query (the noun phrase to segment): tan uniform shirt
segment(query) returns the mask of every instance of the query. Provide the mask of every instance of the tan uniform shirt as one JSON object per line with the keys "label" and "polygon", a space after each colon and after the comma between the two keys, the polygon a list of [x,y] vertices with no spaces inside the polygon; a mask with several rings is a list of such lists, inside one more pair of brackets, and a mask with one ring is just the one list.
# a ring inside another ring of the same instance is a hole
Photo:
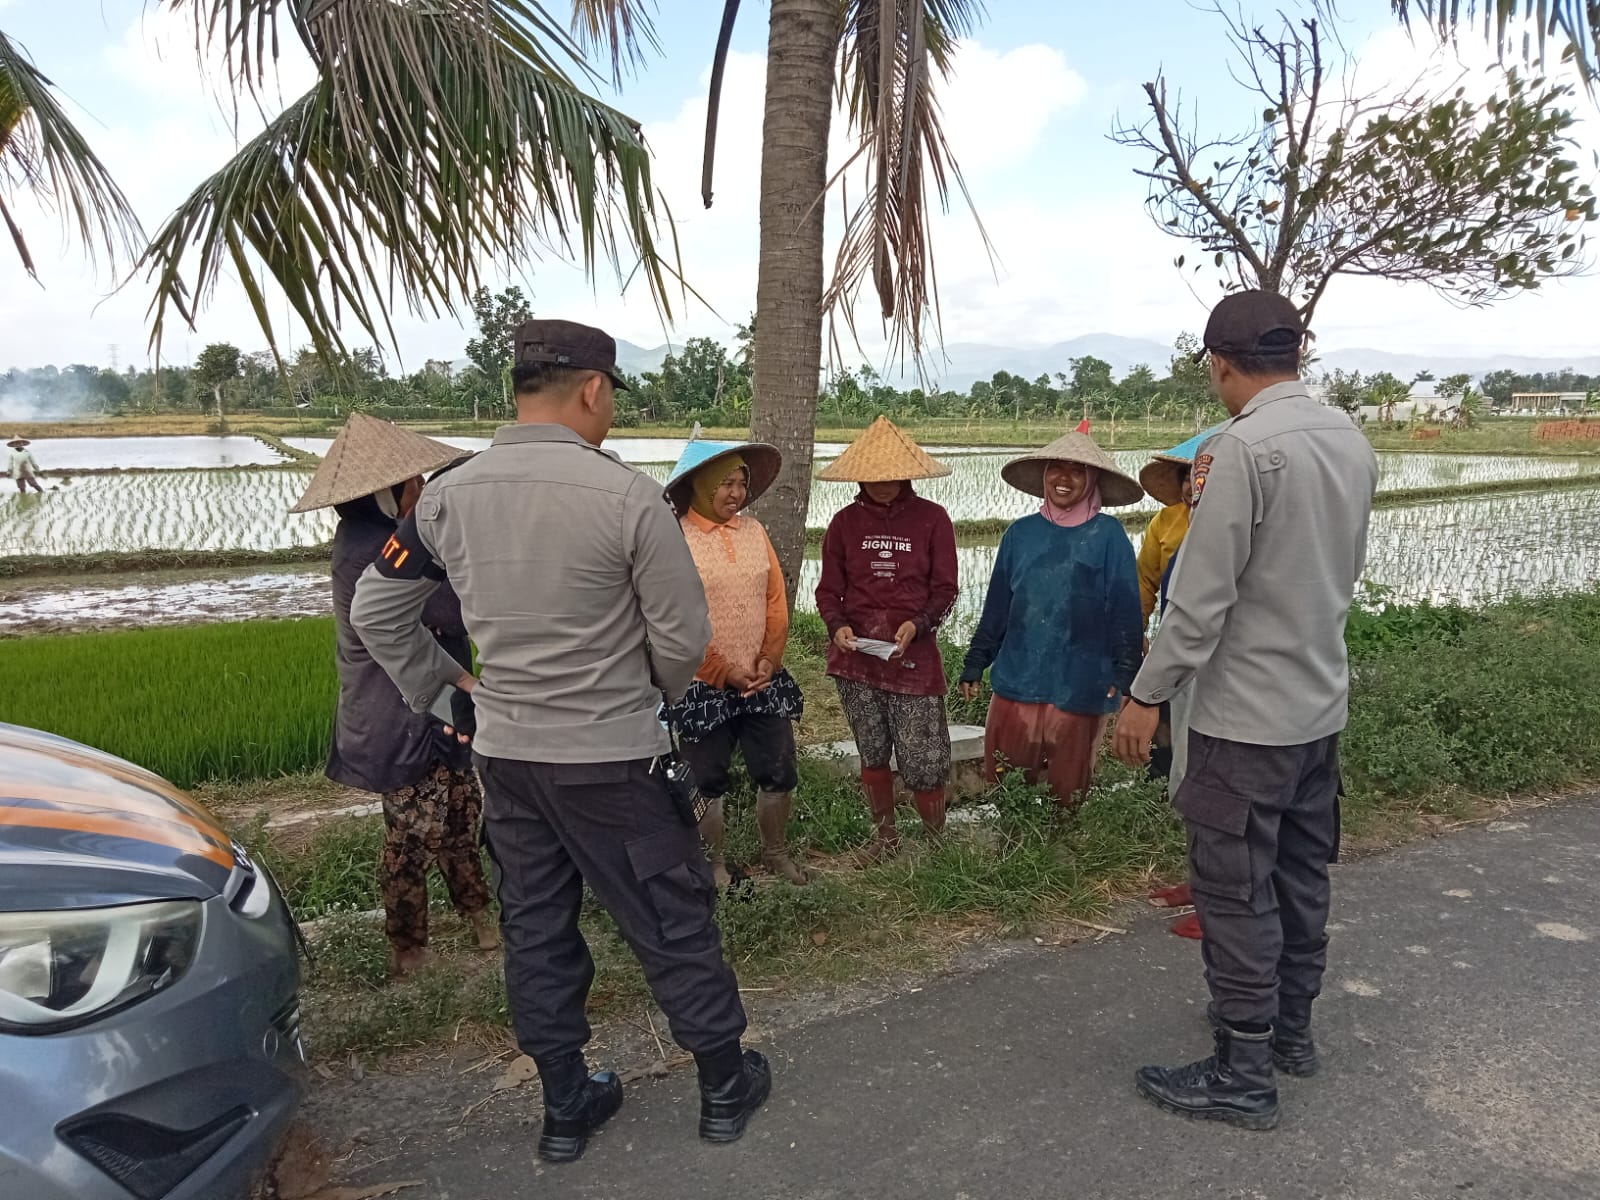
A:
{"label": "tan uniform shirt", "polygon": [[487,757],[558,763],[612,762],[652,757],[668,748],[668,738],[657,714],[663,689],[675,698],[685,691],[703,660],[711,631],[702,583],[661,485],[560,425],[519,424],[500,428],[490,449],[430,482],[391,548],[360,579],[352,606],[351,622],[371,654],[393,678],[412,710],[425,711],[462,670],[419,624],[423,602],[439,581],[424,559],[442,568],[460,598],[464,623],[476,647],[482,676],[474,692],[478,716],[476,749]]}
{"label": "tan uniform shirt", "polygon": [[1194,467],[1196,506],[1173,576],[1161,630],[1130,691],[1142,703],[1161,703],[1192,678],[1195,684],[1190,728],[1211,737],[1259,745],[1297,745],[1338,733],[1347,723],[1349,685],[1344,625],[1364,563],[1370,509],[1379,478],[1372,445],[1345,413],[1318,404],[1299,381],[1268,386],[1201,448]]}

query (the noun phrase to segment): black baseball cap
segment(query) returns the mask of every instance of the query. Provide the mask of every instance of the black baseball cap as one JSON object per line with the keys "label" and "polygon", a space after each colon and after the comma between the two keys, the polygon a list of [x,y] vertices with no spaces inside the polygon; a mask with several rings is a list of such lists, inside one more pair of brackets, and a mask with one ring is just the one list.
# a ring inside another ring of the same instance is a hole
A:
{"label": "black baseball cap", "polygon": [[1208,352],[1237,356],[1280,356],[1299,349],[1304,338],[1304,324],[1298,309],[1290,299],[1278,293],[1264,290],[1248,290],[1233,293],[1223,298],[1212,310],[1203,337],[1203,350],[1194,356],[1197,362]]}
{"label": "black baseball cap", "polygon": [[625,391],[627,386],[616,371],[616,344],[613,338],[600,329],[569,321],[536,319],[521,323],[514,332],[515,365],[539,363],[604,373],[610,378],[616,390]]}

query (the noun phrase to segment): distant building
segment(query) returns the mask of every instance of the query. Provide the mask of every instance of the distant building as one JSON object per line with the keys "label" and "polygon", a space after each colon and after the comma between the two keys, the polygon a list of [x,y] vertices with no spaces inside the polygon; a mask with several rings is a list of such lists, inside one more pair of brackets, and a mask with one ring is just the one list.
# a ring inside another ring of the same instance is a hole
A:
{"label": "distant building", "polygon": [[1545,392],[1541,393],[1513,393],[1507,406],[1502,410],[1517,414],[1526,414],[1563,413],[1581,411],[1587,399],[1586,392]]}

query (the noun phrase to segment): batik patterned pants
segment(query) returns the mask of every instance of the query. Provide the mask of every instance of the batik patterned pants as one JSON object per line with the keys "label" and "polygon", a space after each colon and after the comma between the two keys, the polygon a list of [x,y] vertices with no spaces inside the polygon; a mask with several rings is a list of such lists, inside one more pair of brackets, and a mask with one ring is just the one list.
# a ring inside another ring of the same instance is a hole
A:
{"label": "batik patterned pants", "polygon": [[477,833],[484,801],[476,776],[470,771],[458,772],[438,763],[417,784],[383,794],[382,801],[386,831],[380,880],[389,942],[398,952],[426,946],[428,938],[428,898],[426,882],[429,869],[437,864],[453,905],[466,917],[481,911],[488,906],[489,894],[483,872]]}
{"label": "batik patterned pants", "polygon": [[947,785],[951,768],[951,749],[943,695],[908,695],[886,691],[858,681],[836,678],[841,704],[855,741],[863,769],[880,769],[890,765],[891,753],[902,781],[912,792],[925,792]]}

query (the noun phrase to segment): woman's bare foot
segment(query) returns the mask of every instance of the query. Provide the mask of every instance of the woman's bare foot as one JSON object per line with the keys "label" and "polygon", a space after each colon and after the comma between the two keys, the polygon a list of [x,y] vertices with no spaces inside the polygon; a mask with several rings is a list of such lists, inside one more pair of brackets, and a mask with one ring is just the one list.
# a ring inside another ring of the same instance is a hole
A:
{"label": "woman's bare foot", "polygon": [[477,948],[481,951],[492,951],[500,948],[501,942],[497,920],[489,910],[485,909],[471,915],[469,921],[476,937]]}

